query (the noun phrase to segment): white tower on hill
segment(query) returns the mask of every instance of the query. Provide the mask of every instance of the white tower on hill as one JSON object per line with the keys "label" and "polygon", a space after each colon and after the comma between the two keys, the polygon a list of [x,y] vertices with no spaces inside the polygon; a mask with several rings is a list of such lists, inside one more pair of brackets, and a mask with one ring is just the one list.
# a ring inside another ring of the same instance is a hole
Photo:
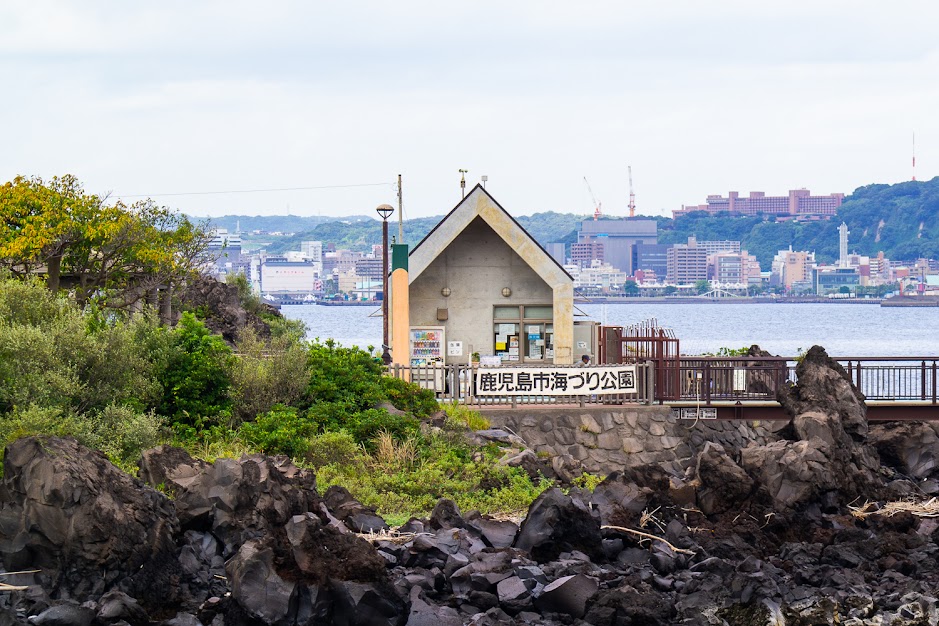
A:
{"label": "white tower on hill", "polygon": [[846,223],[843,222],[839,227],[839,267],[848,267],[848,236],[849,232]]}

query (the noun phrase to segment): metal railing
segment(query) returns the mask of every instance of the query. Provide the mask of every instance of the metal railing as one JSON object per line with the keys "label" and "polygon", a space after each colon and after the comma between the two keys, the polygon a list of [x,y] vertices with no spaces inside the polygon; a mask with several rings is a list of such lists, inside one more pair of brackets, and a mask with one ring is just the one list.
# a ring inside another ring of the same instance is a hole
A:
{"label": "metal railing", "polygon": [[[659,402],[676,401],[699,401],[706,404],[715,401],[775,401],[778,389],[796,382],[796,359],[785,357],[681,357],[677,366],[671,365],[658,370],[655,398]],[[869,401],[922,402],[937,404],[937,378],[939,357],[834,357],[845,369],[854,384]]]}
{"label": "metal railing", "polygon": [[[531,393],[527,395],[483,396],[475,394],[476,372],[488,369],[475,364],[469,365],[389,366],[387,374],[413,382],[426,389],[432,390],[440,401],[458,402],[472,406],[573,405],[582,406],[620,404],[642,404],[692,401],[707,404],[714,402],[771,402],[776,400],[778,390],[796,382],[796,359],[788,357],[681,357],[667,362],[647,360],[636,363],[637,392],[630,394],[572,396]],[[844,368],[857,388],[871,401],[920,402],[937,404],[939,357],[834,357]]]}
{"label": "metal railing", "polygon": [[[654,364],[636,364],[637,393],[629,393],[588,395],[539,394],[535,393],[523,395],[476,395],[476,373],[492,368],[471,364],[414,366],[390,365],[386,371],[389,375],[412,382],[425,389],[433,391],[440,402],[455,402],[478,407],[515,407],[521,405],[536,405],[593,406],[631,404],[651,404],[654,397]],[[549,370],[555,366],[545,365],[538,368]],[[512,366],[501,366],[501,370],[508,369]],[[585,366],[586,371],[592,366]]]}

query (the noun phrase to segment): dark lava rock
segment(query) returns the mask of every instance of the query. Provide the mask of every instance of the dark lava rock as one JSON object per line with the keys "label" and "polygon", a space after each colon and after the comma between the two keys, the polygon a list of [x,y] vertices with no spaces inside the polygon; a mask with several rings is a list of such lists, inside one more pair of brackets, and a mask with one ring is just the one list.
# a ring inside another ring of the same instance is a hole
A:
{"label": "dark lava rock", "polygon": [[97,619],[103,623],[112,624],[118,622],[125,622],[133,626],[146,626],[149,622],[149,618],[146,612],[135,599],[118,590],[111,590],[99,599],[98,604]]}
{"label": "dark lava rock", "polygon": [[535,605],[540,611],[560,612],[579,618],[585,616],[587,603],[597,594],[599,586],[597,579],[581,574],[560,578],[546,585],[541,594],[535,601]]}
{"label": "dark lava rock", "polygon": [[939,442],[936,425],[932,423],[912,422],[894,422],[872,425],[867,438],[878,452],[882,462],[893,467],[905,475],[920,480],[937,475],[939,463]]}
{"label": "dark lava rock", "polygon": [[752,493],[754,482],[747,473],[728,456],[721,445],[713,442],[707,442],[697,458],[696,476],[701,485],[697,491],[697,502],[700,509],[707,515],[724,512],[739,505]]}
{"label": "dark lava rock", "polygon": [[28,622],[35,626],[90,626],[95,616],[94,611],[87,607],[67,603],[55,605],[48,608],[37,615],[28,617]]}
{"label": "dark lava rock", "polygon": [[441,498],[436,504],[431,514],[429,521],[429,527],[434,530],[457,528],[461,528],[465,527],[465,523],[455,502],[445,498]]}
{"label": "dark lava rock", "polygon": [[223,556],[230,558],[245,541],[284,524],[294,515],[314,510],[319,502],[314,474],[308,470],[299,469],[285,457],[245,456],[238,460],[222,458],[211,464],[196,461],[187,454],[164,446],[145,453],[140,463],[141,475],[152,481],[163,476],[162,484],[175,493],[176,512],[184,529],[211,530],[224,544]]}
{"label": "dark lava rock", "polygon": [[607,476],[595,489],[590,497],[591,502],[599,512],[602,525],[632,526],[637,523],[642,512],[648,505],[653,491],[647,487],[641,487],[622,472],[616,471]]}
{"label": "dark lava rock", "polygon": [[589,508],[581,499],[565,495],[557,487],[545,491],[533,502],[515,540],[514,547],[530,553],[535,560],[541,563],[557,559],[561,552],[579,550],[594,559],[602,560],[603,554],[599,520],[592,513]]}
{"label": "dark lava rock", "polygon": [[355,499],[347,489],[341,486],[333,485],[323,495],[323,502],[334,516],[339,519],[353,532],[365,533],[387,531],[389,528],[386,522],[376,514],[373,508],[365,506]]}
{"label": "dark lava rock", "polygon": [[181,573],[174,540],[179,525],[171,502],[163,495],[114,467],[101,453],[87,449],[71,438],[27,437],[10,444],[5,450],[3,479],[0,485],[0,553],[7,570],[42,569],[36,580],[52,598],[96,598],[109,588],[121,588],[137,598],[149,608],[157,608],[180,601],[176,583]]}
{"label": "dark lava rock", "polygon": [[478,532],[483,541],[489,546],[495,548],[505,548],[510,547],[513,543],[518,531],[518,526],[513,522],[506,520],[495,520],[488,516],[482,516],[477,512],[473,511],[466,515],[465,521],[466,526]]}
{"label": "dark lava rock", "polygon": [[[242,304],[238,289],[235,285],[228,285],[208,276],[200,275],[197,279],[188,281],[186,288],[179,296],[185,307],[191,310],[198,309],[209,312],[204,321],[205,325],[214,333],[222,335],[229,343],[234,344],[240,332],[246,328],[252,329],[258,337],[266,339],[271,337],[271,330],[267,323],[256,313],[246,310]],[[261,303],[261,309],[265,314],[280,317],[280,313],[275,307]]]}

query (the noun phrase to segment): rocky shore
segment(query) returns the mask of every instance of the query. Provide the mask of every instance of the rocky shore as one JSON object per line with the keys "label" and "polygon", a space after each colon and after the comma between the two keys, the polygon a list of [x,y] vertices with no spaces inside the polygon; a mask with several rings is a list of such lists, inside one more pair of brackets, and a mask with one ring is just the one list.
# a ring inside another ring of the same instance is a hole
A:
{"label": "rocky shore", "polygon": [[160,447],[143,454],[138,480],[116,469],[101,455],[64,438],[23,438],[6,449],[0,495],[0,558],[6,573],[0,598],[0,625],[72,626],[165,624],[169,626],[301,626],[317,624],[438,626],[516,624],[624,626],[646,624],[906,625],[939,623],[939,518],[925,516],[929,508],[886,505],[901,500],[925,501],[939,490],[939,437],[932,423],[867,424],[863,399],[840,367],[816,346],[798,367],[799,383],[779,398],[793,417],[787,426],[755,441],[705,442],[684,467],[651,463],[612,473],[592,492],[552,488],[542,494],[519,523],[458,511],[451,501],[440,500],[429,519],[413,519],[392,533],[383,519],[335,486],[320,493],[314,474],[280,458],[253,456],[207,464],[176,448]]}

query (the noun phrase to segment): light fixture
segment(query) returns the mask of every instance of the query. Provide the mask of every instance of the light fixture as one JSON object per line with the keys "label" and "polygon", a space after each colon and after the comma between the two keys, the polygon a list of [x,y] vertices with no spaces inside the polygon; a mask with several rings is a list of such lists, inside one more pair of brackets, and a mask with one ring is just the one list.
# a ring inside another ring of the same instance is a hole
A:
{"label": "light fixture", "polygon": [[512,293],[511,289],[508,287],[504,287],[501,292],[504,297],[510,297]]}
{"label": "light fixture", "polygon": [[390,215],[394,212],[394,208],[387,204],[382,204],[377,207],[376,210],[383,220],[387,220]]}
{"label": "light fixture", "polygon": [[445,297],[449,297],[451,294],[451,290],[450,288],[445,286],[441,290],[441,295]]}

